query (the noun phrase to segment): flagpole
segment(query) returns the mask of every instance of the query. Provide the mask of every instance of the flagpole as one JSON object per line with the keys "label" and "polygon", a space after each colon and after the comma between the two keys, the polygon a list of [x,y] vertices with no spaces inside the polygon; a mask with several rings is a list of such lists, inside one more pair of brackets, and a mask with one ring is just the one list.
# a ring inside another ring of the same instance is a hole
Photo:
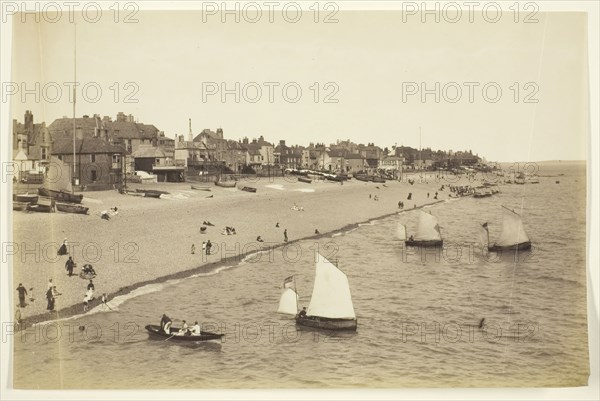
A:
{"label": "flagpole", "polygon": [[74,75],[73,96],[73,174],[71,182],[72,193],[74,193],[74,189],[76,170],[76,85],[76,26],[76,22],[74,22]]}

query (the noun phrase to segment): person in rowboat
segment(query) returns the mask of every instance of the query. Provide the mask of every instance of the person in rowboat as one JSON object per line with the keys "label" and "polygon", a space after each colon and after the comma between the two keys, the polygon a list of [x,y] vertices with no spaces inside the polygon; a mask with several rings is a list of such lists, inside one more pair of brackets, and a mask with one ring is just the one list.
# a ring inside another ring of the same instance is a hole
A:
{"label": "person in rowboat", "polygon": [[165,328],[166,324],[172,322],[170,318],[165,314],[163,314],[163,315],[160,322],[160,327],[168,333],[166,329]]}
{"label": "person in rowboat", "polygon": [[197,336],[201,335],[201,329],[199,324],[197,320],[193,325],[190,330],[191,334],[192,335]]}
{"label": "person in rowboat", "polygon": [[182,326],[179,330],[176,335],[180,336],[188,334],[189,330],[189,328],[185,320],[182,321]]}
{"label": "person in rowboat", "polygon": [[301,318],[305,318],[307,314],[306,307],[303,307],[303,308],[298,314],[299,317]]}

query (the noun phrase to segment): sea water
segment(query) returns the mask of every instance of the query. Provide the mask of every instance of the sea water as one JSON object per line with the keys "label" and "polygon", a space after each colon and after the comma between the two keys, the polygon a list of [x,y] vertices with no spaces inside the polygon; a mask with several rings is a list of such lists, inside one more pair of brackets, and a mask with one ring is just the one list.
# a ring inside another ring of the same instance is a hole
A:
{"label": "sea water", "polygon": [[[559,164],[543,169],[539,184],[501,186],[501,192],[491,198],[448,200],[426,209],[438,218],[444,240],[444,249],[436,251],[407,248],[396,237],[398,223],[406,225],[408,234],[415,231],[419,211],[407,211],[313,241],[304,241],[237,260],[195,276],[152,285],[100,306],[87,315],[35,327],[15,337],[15,386],[31,388],[291,388],[489,386],[560,386],[585,384],[589,372],[587,342],[585,165]],[[359,327],[355,333],[334,333],[296,328],[292,316],[276,314],[283,280],[294,274],[301,307],[310,303],[317,253],[328,258],[347,274]],[[532,251],[501,255],[486,254],[479,243],[481,224],[488,221],[491,242],[500,232],[503,205],[519,213],[533,245]],[[144,325],[158,324],[163,313],[174,319],[202,322],[203,329],[227,334],[221,342],[190,345],[168,340],[149,340]]]}

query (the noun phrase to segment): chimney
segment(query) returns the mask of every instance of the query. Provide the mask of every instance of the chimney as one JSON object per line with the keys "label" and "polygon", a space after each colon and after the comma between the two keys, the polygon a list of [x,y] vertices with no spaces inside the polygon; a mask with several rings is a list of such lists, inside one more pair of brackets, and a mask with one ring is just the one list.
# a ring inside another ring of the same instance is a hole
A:
{"label": "chimney", "polygon": [[280,140],[280,146],[285,146],[285,140]]}
{"label": "chimney", "polygon": [[244,136],[243,141],[242,143],[247,145],[249,142],[248,138],[246,136],[245,138]]}
{"label": "chimney", "polygon": [[223,129],[221,128],[217,128],[216,132],[217,136],[219,139],[223,139]]}
{"label": "chimney", "polygon": [[127,118],[127,122],[135,122],[134,119],[134,118],[132,114],[129,114]]}
{"label": "chimney", "polygon": [[83,118],[87,118],[85,119],[89,118],[89,115],[83,115]]}
{"label": "chimney", "polygon": [[116,119],[117,122],[124,122],[126,121],[126,117],[124,113],[122,112],[118,112]]}
{"label": "chimney", "polygon": [[189,139],[187,140],[192,141],[193,141],[192,127],[191,122],[191,118],[189,118]]}
{"label": "chimney", "polygon": [[31,111],[29,110],[27,110],[24,117],[24,127],[26,131],[33,130],[33,115]]}

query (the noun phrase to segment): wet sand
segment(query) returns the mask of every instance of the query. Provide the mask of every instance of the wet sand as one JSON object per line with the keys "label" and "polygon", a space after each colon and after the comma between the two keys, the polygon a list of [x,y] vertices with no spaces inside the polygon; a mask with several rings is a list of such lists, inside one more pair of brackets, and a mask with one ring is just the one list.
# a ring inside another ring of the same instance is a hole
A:
{"label": "wet sand", "polygon": [[[221,264],[235,263],[256,250],[285,246],[283,230],[288,232],[288,245],[303,239],[320,237],[351,228],[359,223],[401,212],[397,202],[403,201],[405,211],[448,199],[450,192],[447,185],[477,185],[466,180],[451,182],[431,177],[427,183],[388,182],[383,184],[351,180],[343,183],[315,182],[308,184],[282,178],[242,181],[241,185],[257,187],[257,193],[213,186],[210,192],[192,190],[189,183],[166,183],[138,185],[131,187],[162,190],[170,193],[157,199],[123,195],[115,191],[85,192],[83,204],[91,209],[88,215],[13,212],[13,288],[22,283],[28,290],[32,287],[35,300],[20,310],[24,327],[38,322],[69,317],[83,312],[83,299],[88,281],[77,276],[85,263],[91,263],[98,274],[94,279],[96,299],[89,304],[90,309],[97,305],[102,294],[106,293],[109,300],[147,284],[190,276]],[[57,256],[56,252],[65,237],[77,266],[71,278],[64,269],[67,256]],[[56,297],[55,311],[47,312],[45,292],[50,277],[61,295]],[[107,221],[100,218],[100,212],[118,206],[118,214]],[[214,244],[211,255],[202,255],[202,242],[210,240]],[[237,235],[221,235],[225,226],[235,227]],[[205,220],[216,226],[207,228],[205,234],[199,231]],[[14,307],[18,306],[18,298],[15,290]],[[302,207],[303,211],[292,210],[294,205]],[[265,242],[255,242],[259,234]],[[191,253],[191,244],[195,244],[195,254]],[[412,192],[412,200],[407,200],[408,192]],[[444,183],[447,189],[439,191]],[[438,200],[433,199],[438,190]]]}

